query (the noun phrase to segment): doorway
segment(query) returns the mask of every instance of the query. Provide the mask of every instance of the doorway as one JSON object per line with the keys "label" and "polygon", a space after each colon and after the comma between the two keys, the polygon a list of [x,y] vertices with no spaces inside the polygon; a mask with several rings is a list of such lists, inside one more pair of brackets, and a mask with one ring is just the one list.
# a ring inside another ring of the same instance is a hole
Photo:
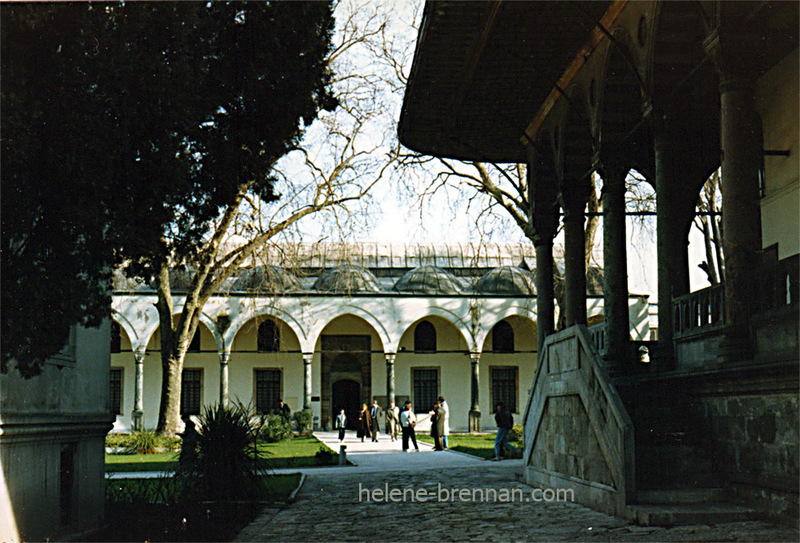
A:
{"label": "doorway", "polygon": [[333,415],[334,419],[341,409],[344,409],[347,419],[347,428],[354,431],[357,427],[357,423],[361,405],[360,396],[360,385],[357,381],[349,379],[341,379],[332,384],[332,399]]}

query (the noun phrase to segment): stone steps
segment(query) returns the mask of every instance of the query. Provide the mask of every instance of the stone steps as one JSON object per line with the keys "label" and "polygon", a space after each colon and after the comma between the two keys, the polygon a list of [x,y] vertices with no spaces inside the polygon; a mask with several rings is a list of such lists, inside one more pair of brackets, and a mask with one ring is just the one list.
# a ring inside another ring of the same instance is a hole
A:
{"label": "stone steps", "polygon": [[660,504],[632,505],[628,506],[630,517],[635,523],[644,526],[714,525],[724,523],[757,520],[760,516],[758,511],[754,508],[726,503],[700,503],[692,504],[683,503],[679,504]]}

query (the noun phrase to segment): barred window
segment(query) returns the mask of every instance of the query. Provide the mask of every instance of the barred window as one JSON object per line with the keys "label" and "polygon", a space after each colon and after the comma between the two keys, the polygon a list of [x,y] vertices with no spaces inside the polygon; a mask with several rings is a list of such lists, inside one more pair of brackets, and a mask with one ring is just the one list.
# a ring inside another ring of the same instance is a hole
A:
{"label": "barred window", "polygon": [[433,404],[437,401],[439,394],[439,368],[429,369],[412,368],[413,394],[413,405],[415,413],[426,413],[431,410]]}
{"label": "barred window", "polygon": [[281,384],[282,372],[278,369],[255,369],[256,396],[255,400],[257,412],[268,413],[278,408],[278,404],[281,397]]}
{"label": "barred window", "polygon": [[121,327],[117,322],[112,320],[111,323],[110,349],[111,353],[117,353],[121,352]]}
{"label": "barred window", "polygon": [[414,352],[435,352],[437,347],[436,330],[431,322],[423,320],[416,325],[414,333]]}
{"label": "barred window", "polygon": [[513,329],[509,323],[505,321],[501,321],[496,324],[492,330],[492,349],[494,353],[514,353],[514,334]]}
{"label": "barred window", "polygon": [[184,369],[182,373],[181,400],[181,414],[196,415],[200,415],[201,404],[202,400],[201,396],[202,388],[202,369]]}
{"label": "barred window", "polygon": [[517,413],[517,399],[518,393],[517,389],[518,377],[518,368],[514,367],[500,368],[494,366],[491,370],[491,383],[492,399],[491,404],[493,413],[498,402],[503,402],[507,412],[513,413]]}
{"label": "barred window", "polygon": [[280,335],[278,326],[273,320],[265,320],[258,326],[257,348],[259,352],[278,352],[280,349]]}
{"label": "barred window", "polygon": [[109,390],[110,394],[110,406],[112,414],[119,415],[122,413],[122,374],[123,370],[120,368],[112,368],[110,371],[110,386]]}

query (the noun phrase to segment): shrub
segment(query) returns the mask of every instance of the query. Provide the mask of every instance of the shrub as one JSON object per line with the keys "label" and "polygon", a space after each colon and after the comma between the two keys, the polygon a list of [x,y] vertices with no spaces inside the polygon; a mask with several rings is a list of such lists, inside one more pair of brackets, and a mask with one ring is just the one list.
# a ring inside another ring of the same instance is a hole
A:
{"label": "shrub", "polygon": [[198,436],[196,454],[186,457],[179,467],[180,473],[186,477],[186,490],[193,493],[194,497],[202,496],[208,499],[223,501],[242,499],[256,494],[260,488],[260,479],[268,470],[268,462],[257,454],[257,428],[251,424],[253,413],[249,406],[239,403],[226,407],[219,405],[206,406],[199,418]]}
{"label": "shrub", "polygon": [[129,438],[129,443],[125,447],[125,454],[154,454],[157,452],[158,442],[158,438],[154,431],[148,430],[133,432]]}
{"label": "shrub", "polygon": [[166,452],[176,452],[180,450],[182,441],[180,437],[162,436],[157,436],[157,447],[162,450]]}
{"label": "shrub", "polygon": [[262,440],[272,443],[278,442],[288,438],[292,437],[292,431],[290,422],[288,418],[278,414],[266,414],[261,416],[259,425],[260,429],[259,436]]}
{"label": "shrub", "polygon": [[512,428],[509,434],[509,441],[518,442],[521,448],[523,441],[523,428],[521,424],[515,424]]}
{"label": "shrub", "polygon": [[312,413],[307,411],[297,411],[293,413],[293,417],[296,423],[299,434],[305,436],[311,434],[313,430]]}
{"label": "shrub", "polygon": [[130,446],[131,439],[130,438],[130,434],[112,433],[106,434],[105,442],[105,446],[111,448],[117,449],[122,448],[126,448]]}
{"label": "shrub", "polygon": [[315,455],[315,460],[318,465],[328,465],[332,463],[333,455],[331,451],[324,447],[320,447],[320,449]]}

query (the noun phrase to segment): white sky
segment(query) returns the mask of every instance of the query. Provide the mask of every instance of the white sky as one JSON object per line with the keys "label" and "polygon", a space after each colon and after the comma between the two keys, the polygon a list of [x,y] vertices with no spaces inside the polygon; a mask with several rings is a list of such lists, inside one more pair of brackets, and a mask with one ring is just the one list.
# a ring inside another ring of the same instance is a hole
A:
{"label": "white sky", "polygon": [[[371,198],[351,219],[346,230],[348,241],[368,241],[402,243],[452,243],[485,241],[502,243],[527,242],[519,228],[507,217],[501,214],[493,218],[491,223],[482,222],[479,229],[478,209],[468,209],[465,199],[469,195],[452,188],[444,189],[432,197],[421,207],[413,192],[414,181],[387,178],[374,187]],[[629,217],[627,233],[629,289],[631,293],[650,294],[651,301],[656,301],[657,279],[655,249],[655,217],[646,217],[642,221]],[[404,45],[408,59],[406,70],[410,67],[410,59],[416,38],[416,31],[412,25],[415,12],[421,14],[420,4],[403,0],[380,2],[368,0],[356,3],[360,14],[371,9],[391,10],[389,33],[399,43]],[[693,290],[706,285],[705,275],[696,265],[705,258],[702,238],[693,226],[690,247],[690,273]],[[330,214],[327,219],[320,217],[301,224],[301,236],[307,240],[330,239]],[[398,119],[403,95],[380,95],[388,104],[383,122],[389,125]],[[376,69],[369,59],[356,55],[349,60],[361,70]],[[386,125],[371,128],[372,140],[379,139]],[[318,150],[320,154],[325,152],[326,141],[322,139]],[[597,234],[597,245],[602,248],[602,229]],[[427,182],[423,170],[416,185]],[[555,244],[564,243],[561,234]],[[338,16],[337,25],[344,17]]]}

